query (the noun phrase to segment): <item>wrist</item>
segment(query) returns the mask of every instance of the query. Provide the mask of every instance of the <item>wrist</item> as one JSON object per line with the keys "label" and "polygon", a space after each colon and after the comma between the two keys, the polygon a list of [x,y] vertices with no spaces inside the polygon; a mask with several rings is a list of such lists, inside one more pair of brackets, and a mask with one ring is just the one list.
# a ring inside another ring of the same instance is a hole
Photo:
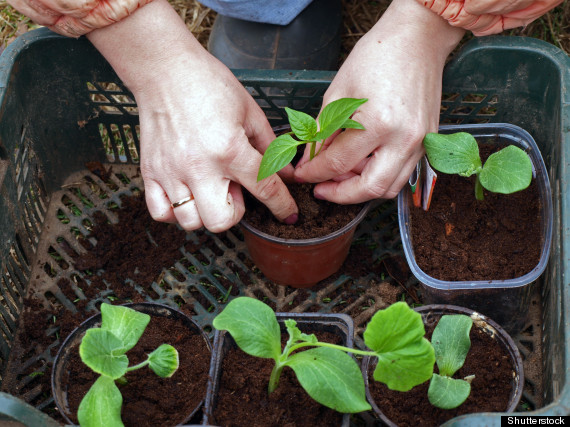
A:
{"label": "wrist", "polygon": [[385,41],[399,43],[399,48],[404,49],[407,55],[422,60],[428,58],[444,63],[447,57],[459,43],[465,33],[464,29],[452,26],[444,19],[415,0],[394,0],[378,22],[367,35],[374,37],[381,43]]}
{"label": "wrist", "polygon": [[168,76],[176,74],[180,67],[190,66],[206,51],[193,36],[179,17],[166,0],[154,0],[125,19],[107,27],[93,31],[86,36],[106,59],[123,82],[135,96],[151,90],[157,90],[162,80],[168,80]]}

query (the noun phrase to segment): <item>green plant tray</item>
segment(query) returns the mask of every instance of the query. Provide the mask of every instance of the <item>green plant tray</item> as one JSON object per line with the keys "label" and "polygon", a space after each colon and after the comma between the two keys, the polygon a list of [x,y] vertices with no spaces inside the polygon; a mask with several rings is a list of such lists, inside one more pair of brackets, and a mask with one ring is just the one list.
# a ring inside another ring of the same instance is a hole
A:
{"label": "green plant tray", "polygon": [[[30,371],[48,374],[59,342],[57,329],[45,331],[54,338],[52,347],[41,351],[30,348],[26,364],[16,366],[9,364],[26,296],[32,293],[49,305],[76,311],[74,303],[56,286],[61,277],[72,281],[77,298],[86,298],[76,284],[87,280],[83,272],[74,270],[72,261],[59,244],[63,239],[77,251],[82,251],[72,233],[90,234],[85,225],[96,210],[109,210],[113,202],[120,206],[120,196],[141,190],[143,183],[138,174],[138,112],[133,98],[101,55],[84,39],[68,39],[39,28],[20,37],[1,54],[0,61],[0,387],[8,377],[17,379],[14,389],[0,393],[0,420],[18,421],[29,426],[57,424],[46,410],[54,405],[50,394],[39,390]],[[570,413],[570,289],[566,277],[570,274],[569,245],[570,220],[569,209],[570,120],[569,109],[570,59],[558,48],[534,39],[497,36],[470,40],[446,67],[441,112],[441,124],[504,122],[515,124],[527,130],[535,139],[545,159],[552,187],[554,208],[554,240],[548,266],[534,290],[529,323],[515,339],[525,360],[525,391],[519,414],[533,415],[565,415]],[[358,275],[340,274],[308,291],[276,286],[265,279],[250,262],[238,227],[216,235],[196,253],[183,253],[185,261],[165,268],[161,284],[153,284],[153,293],[138,289],[145,299],[192,307],[194,318],[211,332],[211,321],[229,299],[243,294],[263,299],[279,311],[306,312],[339,312],[351,315],[355,323],[355,345],[362,346],[361,332],[373,313],[386,305],[377,291],[384,281],[406,289],[408,297],[415,295],[417,284],[412,277],[404,280],[383,262],[402,255],[395,201],[378,202],[357,232],[357,243],[373,249],[373,259],[382,266]],[[316,114],[334,71],[233,70],[262,107],[274,126],[285,122],[284,106]],[[476,426],[500,424],[500,414],[473,414],[449,421],[446,425]],[[87,169],[86,162],[99,162],[112,167],[114,186],[109,186]],[[106,298],[104,293],[89,303],[88,309]],[[93,185],[106,194],[105,200],[93,192]],[[196,241],[202,231],[188,234],[188,239]],[[218,280],[220,274],[231,280],[231,286]],[[359,297],[348,301],[345,297],[348,292]]]}

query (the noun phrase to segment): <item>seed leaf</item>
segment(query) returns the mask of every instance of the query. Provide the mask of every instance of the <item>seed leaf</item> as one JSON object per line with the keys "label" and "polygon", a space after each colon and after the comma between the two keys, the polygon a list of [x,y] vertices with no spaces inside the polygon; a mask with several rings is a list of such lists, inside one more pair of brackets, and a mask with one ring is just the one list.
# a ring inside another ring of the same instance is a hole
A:
{"label": "seed leaf", "polygon": [[470,393],[471,389],[470,383],[461,379],[455,379],[448,377],[434,374],[430,382],[428,393],[428,399],[433,406],[444,409],[452,409],[457,407],[463,403],[466,400]]}
{"label": "seed leaf", "polygon": [[431,166],[442,173],[451,174],[458,174],[464,176],[470,176],[481,168],[481,163],[477,141],[471,134],[464,132],[460,132],[452,134],[446,134],[428,133],[424,138],[423,143]]}
{"label": "seed leaf", "polygon": [[179,364],[179,355],[177,351],[173,346],[166,344],[162,344],[148,356],[149,364],[150,369],[156,373],[159,376],[164,378],[171,377],[178,368]]}
{"label": "seed leaf", "polygon": [[104,303],[101,306],[101,313],[102,319],[101,328],[112,333],[122,341],[125,351],[126,352],[136,345],[150,321],[150,316],[127,307],[123,306],[116,306]]}
{"label": "seed leaf", "polygon": [[121,414],[122,396],[113,379],[102,374],[93,384],[79,405],[77,414],[79,423],[83,427],[98,427],[102,426],[115,427],[122,427]]}
{"label": "seed leaf", "polygon": [[79,349],[80,356],[83,362],[90,368],[97,373],[105,375],[113,379],[117,379],[121,377],[126,373],[129,361],[125,354],[126,350],[123,342],[110,331],[99,328],[92,328],[87,331],[82,340]]}
{"label": "seed leaf", "polygon": [[471,345],[469,335],[473,322],[469,316],[463,315],[444,315],[440,319],[432,335],[431,341],[435,351],[436,362],[438,366],[440,375],[452,377],[458,369],[462,368]]}
{"label": "seed leaf", "polygon": [[363,377],[355,360],[343,351],[324,347],[318,347],[294,354],[287,363],[294,371],[301,385],[313,399],[322,404],[339,412],[346,413],[355,413],[370,410],[370,406],[366,401]]}
{"label": "seed leaf", "polygon": [[273,310],[267,305],[260,301],[253,298],[243,297],[239,297],[232,300],[219,315],[214,318],[213,325],[217,330],[227,330],[232,336],[236,343],[244,352],[257,357],[278,359],[281,353],[281,337],[280,328]]}
{"label": "seed leaf", "polygon": [[532,178],[532,165],[529,157],[523,150],[518,147],[511,145],[489,156],[483,167],[479,177],[482,185],[488,190],[497,193],[507,194],[522,190],[529,186]]}
{"label": "seed leaf", "polygon": [[[318,118],[319,126],[319,132],[315,135],[315,140],[323,140],[331,136],[333,133],[342,128],[347,121],[361,105],[365,103],[369,99],[341,98],[330,103],[323,108]],[[355,121],[348,122],[350,128],[354,128]]]}
{"label": "seed leaf", "polygon": [[374,374],[375,380],[383,382],[392,390],[407,391],[417,385],[429,380],[432,375],[435,359],[433,347],[429,341],[424,338],[425,330],[421,315],[413,310],[404,302],[398,302],[385,309],[377,312],[372,318],[363,334],[365,343],[378,356],[378,362]]}
{"label": "seed leaf", "polygon": [[259,181],[277,172],[289,164],[293,159],[297,151],[297,146],[306,143],[303,141],[297,141],[289,134],[284,134],[279,136],[269,145],[262,158],[258,172],[257,181]]}
{"label": "seed leaf", "polygon": [[312,140],[317,132],[317,123],[315,119],[309,115],[303,112],[291,109],[292,108],[285,107],[291,129],[298,138],[303,141],[308,141]]}

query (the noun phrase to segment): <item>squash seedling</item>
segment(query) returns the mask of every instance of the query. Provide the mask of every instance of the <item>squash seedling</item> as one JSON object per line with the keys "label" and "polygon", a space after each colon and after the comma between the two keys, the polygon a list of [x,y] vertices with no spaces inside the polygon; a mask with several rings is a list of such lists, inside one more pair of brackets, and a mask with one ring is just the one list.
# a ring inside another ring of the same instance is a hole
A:
{"label": "squash seedling", "polygon": [[431,342],[434,348],[439,374],[434,373],[431,379],[428,391],[428,399],[432,405],[444,409],[453,409],[462,404],[470,395],[471,385],[474,375],[467,376],[463,379],[453,379],[453,375],[463,366],[471,345],[469,335],[473,322],[469,316],[460,314],[458,315],[445,315],[441,317],[432,335]]}
{"label": "squash seedling", "polygon": [[[318,121],[306,113],[285,107],[291,129],[291,131],[278,136],[270,144],[264,154],[259,168],[257,182],[277,172],[289,164],[295,156],[299,145],[310,144],[310,159],[319,154],[323,146],[324,141],[340,129],[364,129],[363,125],[350,118],[361,104],[365,103],[368,99],[342,98],[332,102],[323,108],[319,116]],[[316,148],[317,142],[322,142],[318,152]]]}
{"label": "squash seedling", "polygon": [[525,189],[529,186],[532,178],[532,164],[527,154],[521,149],[513,145],[508,146],[489,156],[484,165],[482,164],[476,139],[471,134],[464,132],[449,134],[428,133],[424,138],[423,142],[429,162],[434,169],[447,174],[457,174],[466,177],[476,174],[475,195],[477,200],[484,200],[483,188],[496,193],[508,194]]}
{"label": "squash seedling", "polygon": [[79,406],[77,416],[81,426],[123,426],[121,418],[122,395],[116,383],[122,384],[126,383],[125,373],[147,366],[159,376],[164,378],[172,376],[178,368],[179,362],[178,351],[169,344],[163,344],[149,354],[146,360],[134,366],[129,366],[129,360],[125,353],[136,345],[150,321],[149,315],[124,306],[115,306],[104,303],[101,306],[101,327],[88,329],[82,340],[79,349],[79,353],[82,360],[89,368],[100,375],[84,397]]}
{"label": "squash seedling", "polygon": [[[371,409],[365,397],[364,381],[357,363],[348,353],[378,357],[378,362],[373,375],[376,380],[384,383],[394,390],[407,391],[431,378],[435,361],[434,349],[425,336],[425,331],[421,315],[413,310],[404,302],[397,302],[386,309],[378,311],[371,319],[364,333],[364,341],[370,351],[361,350],[319,341],[314,334],[308,335],[298,329],[293,319],[283,321],[290,337],[281,350],[281,331],[275,314],[269,306],[253,298],[240,297],[231,301],[213,321],[215,329],[228,331],[238,346],[246,353],[257,357],[274,359],[275,363],[269,379],[268,388],[269,394],[277,388],[282,370],[287,366],[293,370],[300,384],[313,399],[326,406],[342,413],[355,413]],[[313,347],[303,351],[295,351],[306,347]]]}

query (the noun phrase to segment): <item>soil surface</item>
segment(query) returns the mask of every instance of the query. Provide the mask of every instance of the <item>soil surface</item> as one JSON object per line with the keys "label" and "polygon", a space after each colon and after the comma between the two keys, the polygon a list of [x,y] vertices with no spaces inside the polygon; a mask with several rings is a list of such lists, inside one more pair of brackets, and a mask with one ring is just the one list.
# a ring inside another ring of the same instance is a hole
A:
{"label": "soil surface", "polygon": [[[427,393],[429,386],[429,381],[415,387],[407,392],[399,392],[388,389],[384,384],[374,381],[372,368],[368,373],[369,377],[370,391],[376,404],[386,417],[399,426],[420,426],[431,427],[439,425],[452,418],[464,414],[486,412],[501,412],[507,409],[512,388],[513,367],[508,354],[493,338],[473,326],[470,333],[471,347],[463,367],[456,372],[453,378],[463,378],[470,375],[476,375],[471,384],[471,393],[467,400],[457,408],[449,410],[445,410],[432,406],[427,399]],[[435,325],[426,326],[426,338],[430,339]],[[434,371],[438,373],[436,364]]]}
{"label": "soil surface", "polygon": [[[122,419],[125,426],[169,426],[181,424],[196,410],[205,397],[211,353],[202,336],[190,330],[179,320],[157,317],[151,317],[150,323],[136,346],[128,352],[129,367],[147,360],[147,355],[164,343],[173,345],[179,351],[179,367],[171,378],[160,378],[147,367],[129,372],[125,375],[128,384],[118,385],[123,397]],[[75,415],[82,399],[98,376],[84,365],[79,357],[78,347],[72,359],[71,368],[63,378],[62,387],[67,391],[70,413]],[[74,415],[71,421],[78,422]]]}
{"label": "soil surface", "polygon": [[[73,264],[69,268],[80,273],[75,284],[67,277],[57,278],[57,288],[68,301],[73,302],[76,312],[69,310],[52,297],[50,305],[45,305],[42,299],[32,293],[25,299],[5,376],[1,389],[34,405],[51,395],[51,362],[63,340],[84,320],[97,312],[88,308],[88,303],[94,300],[101,301],[101,293],[110,296],[115,304],[146,301],[132,284],[140,285],[151,298],[160,299],[151,286],[153,282],[159,282],[163,269],[168,269],[182,258],[180,246],[201,260],[200,248],[207,247],[217,254],[210,235],[201,230],[196,231],[197,243],[187,239],[187,233],[180,229],[176,225],[157,222],[151,218],[146,207],[144,192],[131,196],[121,197],[121,209],[113,209],[118,221],[112,224],[103,211],[93,215],[93,224],[89,238],[94,238],[98,244],[92,245],[85,237],[80,240],[87,251],[83,254],[76,254],[63,240],[61,249],[66,251],[73,260]],[[376,282],[372,280],[356,286],[349,281],[335,292],[326,294],[331,300],[342,294],[342,299],[331,311],[342,312],[349,308],[348,313],[357,319],[363,315],[362,305],[369,305],[367,300],[361,304],[351,305],[369,295],[379,304],[383,302],[388,305],[399,299],[404,288],[384,281]],[[384,267],[390,259],[375,262],[371,249],[364,245],[354,246],[341,269],[333,277],[316,285],[312,291],[319,292],[343,274],[357,278],[373,273],[382,278],[387,270],[393,276],[398,269]],[[296,298],[280,310],[293,310],[309,296],[308,291],[298,289]],[[42,410],[64,424],[62,416],[55,409],[55,405],[51,404]],[[190,315],[195,315],[193,304],[180,299],[180,310]],[[205,307],[210,304],[200,292],[196,291],[191,295]],[[226,285],[231,296],[236,296],[240,289],[231,282]],[[268,288],[277,295],[281,287],[267,283]],[[401,256],[397,256],[399,266],[407,267]],[[241,275],[241,279],[247,285],[250,279],[248,275]],[[302,311],[316,311],[320,308],[314,305]],[[28,376],[32,379],[21,386],[21,379]],[[242,259],[249,268],[255,268],[248,259]],[[396,281],[402,283],[407,280],[403,277]],[[36,402],[28,396],[38,396]],[[260,294],[258,298],[266,300],[265,296]],[[84,298],[77,292],[80,288]],[[32,364],[31,355],[35,355]],[[44,352],[50,356],[43,357]]]}
{"label": "soil surface", "polygon": [[[475,177],[467,178],[439,173],[430,207],[427,212],[419,208],[412,207],[410,213],[410,225],[412,242],[417,264],[427,274],[437,279],[451,281],[480,280],[502,280],[516,278],[528,273],[538,264],[543,244],[541,218],[542,208],[539,198],[536,180],[525,190],[510,194],[498,194],[485,191],[483,201],[476,200],[474,193]],[[480,146],[482,160],[492,153],[487,146]]]}
{"label": "soil surface", "polygon": [[[271,359],[264,359],[250,356],[235,346],[227,352],[222,362],[222,370],[219,390],[212,420],[208,420],[211,424],[223,427],[278,427],[285,426],[289,427],[314,426],[341,426],[343,415],[316,402],[308,395],[300,385],[292,369],[286,367],[282,372],[277,389],[269,395],[267,390],[271,371],[275,362]],[[342,345],[340,337],[330,333],[303,328],[304,333],[315,333],[320,340]],[[286,336],[281,337],[286,340]]]}
{"label": "soil surface", "polygon": [[299,218],[296,224],[289,225],[279,222],[267,208],[250,195],[246,193],[246,211],[244,218],[250,225],[267,234],[281,238],[298,239],[304,239],[324,236],[342,228],[355,218],[362,208],[363,204],[351,205],[341,205],[322,200],[316,199],[313,195],[314,184],[289,184],[287,186],[299,209]]}

